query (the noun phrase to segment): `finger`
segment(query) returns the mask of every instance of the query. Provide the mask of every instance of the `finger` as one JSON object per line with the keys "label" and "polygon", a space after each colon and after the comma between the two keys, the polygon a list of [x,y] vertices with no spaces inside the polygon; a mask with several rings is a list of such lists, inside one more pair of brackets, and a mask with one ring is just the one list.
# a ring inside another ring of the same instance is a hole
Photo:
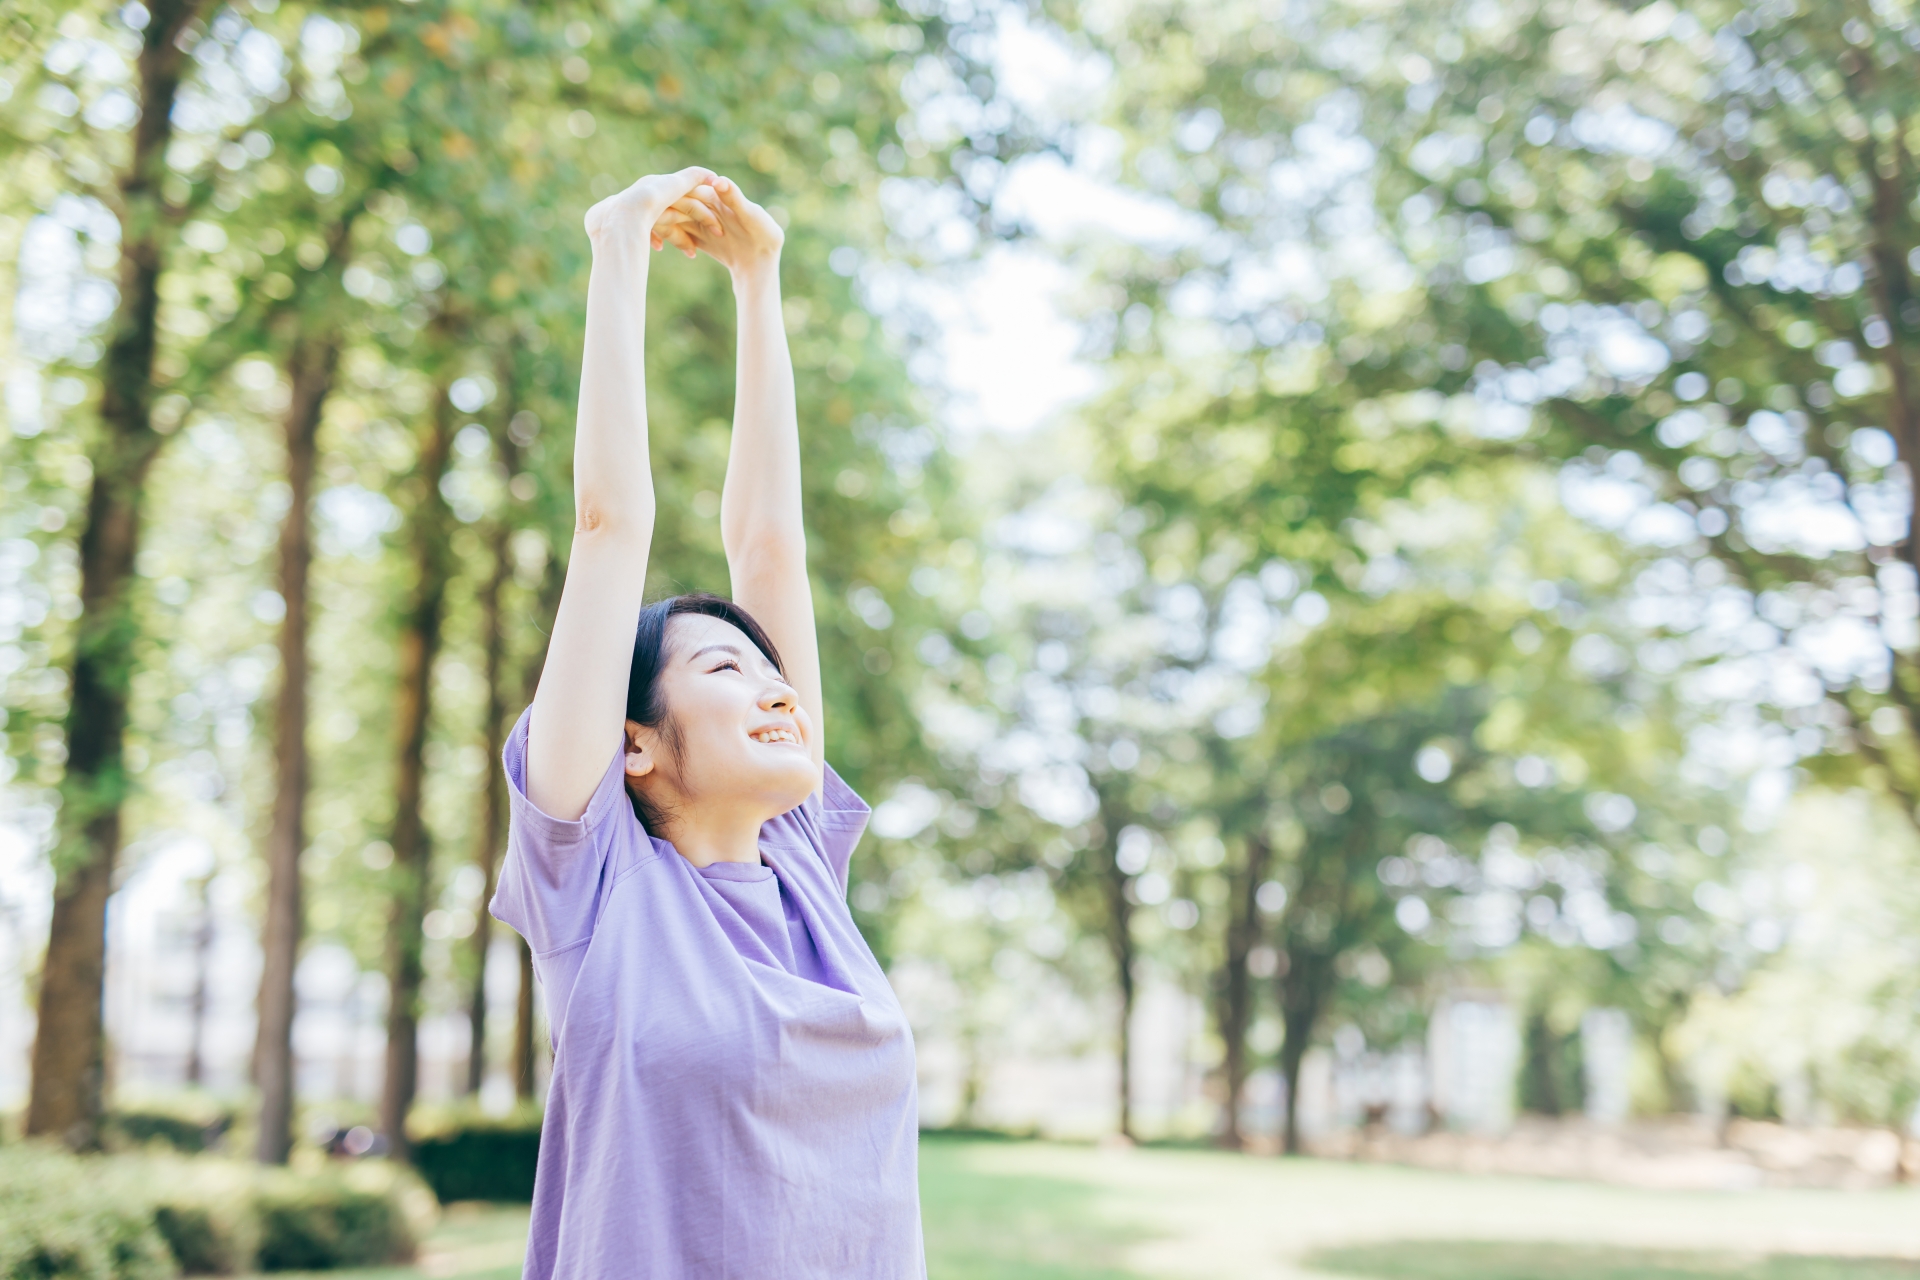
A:
{"label": "finger", "polygon": [[713,210],[693,194],[682,198],[669,207],[669,212],[673,213],[677,225],[691,225],[711,228],[719,225]]}
{"label": "finger", "polygon": [[723,207],[717,195],[711,186],[704,186],[696,190],[695,197],[697,211],[704,225],[709,226],[716,235],[724,235],[724,226],[722,218]]}
{"label": "finger", "polygon": [[717,178],[712,188],[715,193],[715,208],[724,223],[731,220],[737,223],[741,216],[741,198],[738,186],[723,178]]}
{"label": "finger", "polygon": [[695,233],[690,227],[682,226],[674,229],[667,234],[667,239],[673,246],[689,256],[693,256],[700,244]]}
{"label": "finger", "polygon": [[670,210],[689,222],[708,230],[717,235],[724,234],[718,217],[714,210],[707,202],[700,198],[696,192],[679,200],[670,206]]}
{"label": "finger", "polygon": [[672,187],[676,199],[689,193],[703,184],[711,183],[715,175],[711,170],[700,166],[689,166],[670,176]]}
{"label": "finger", "polygon": [[724,177],[717,177],[713,184],[714,188],[721,196],[727,208],[737,216],[742,215],[753,205],[736,182]]}

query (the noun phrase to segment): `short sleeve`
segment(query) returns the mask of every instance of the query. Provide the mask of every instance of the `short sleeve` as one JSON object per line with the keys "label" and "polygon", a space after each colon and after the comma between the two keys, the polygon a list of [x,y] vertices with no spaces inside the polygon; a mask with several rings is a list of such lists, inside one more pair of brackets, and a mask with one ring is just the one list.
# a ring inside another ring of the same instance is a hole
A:
{"label": "short sleeve", "polygon": [[624,843],[622,827],[637,823],[625,793],[622,744],[614,743],[608,765],[581,818],[572,822],[556,818],[539,809],[526,795],[526,755],[531,707],[518,719],[504,747],[502,763],[508,785],[510,808],[509,838],[490,913],[522,934],[536,954],[546,954],[585,942],[591,935],[605,883],[617,869],[609,865]]}
{"label": "short sleeve", "polygon": [[843,895],[847,890],[850,859],[865,829],[871,813],[869,806],[844,781],[830,765],[824,765],[823,784],[820,791],[810,796],[797,808],[771,821],[765,829],[784,828],[820,855]]}

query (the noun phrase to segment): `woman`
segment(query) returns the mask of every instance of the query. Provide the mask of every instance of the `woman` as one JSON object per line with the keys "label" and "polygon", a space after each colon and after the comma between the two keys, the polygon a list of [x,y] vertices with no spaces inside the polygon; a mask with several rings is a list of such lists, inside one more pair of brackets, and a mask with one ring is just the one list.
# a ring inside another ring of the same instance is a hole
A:
{"label": "woman", "polygon": [[[511,838],[492,912],[530,940],[545,994],[555,1050],[524,1275],[537,1280],[611,1277],[906,1280],[924,1275],[916,1185],[917,1118],[912,1040],[902,1011],[845,906],[847,867],[869,809],[823,762],[821,679],[805,555],[795,394],[779,299],[780,227],[727,179],[696,168],[646,178],[587,213],[593,256],[574,463],[576,525],[565,585],[537,694],[504,751],[512,792]],[[736,416],[722,500],[722,532],[735,600],[684,596],[641,607],[655,506],[648,460],[643,343],[649,245],[707,254],[729,268],[739,314]]]}

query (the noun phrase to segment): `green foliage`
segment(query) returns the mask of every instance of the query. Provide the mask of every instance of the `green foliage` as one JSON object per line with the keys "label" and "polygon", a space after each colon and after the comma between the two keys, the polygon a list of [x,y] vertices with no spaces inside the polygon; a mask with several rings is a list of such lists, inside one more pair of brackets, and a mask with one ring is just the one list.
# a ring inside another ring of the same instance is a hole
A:
{"label": "green foliage", "polygon": [[29,1145],[15,1144],[0,1150],[0,1275],[10,1280],[162,1280],[180,1273],[163,1235],[155,1225],[151,1201],[126,1170],[101,1159],[79,1160]]}
{"label": "green foliage", "polygon": [[[905,588],[909,574],[971,530],[970,514],[950,503],[951,471],[903,370],[907,340],[869,315],[859,277],[882,243],[880,183],[907,183],[929,200],[957,194],[945,158],[957,139],[919,137],[903,96],[915,68],[969,97],[992,89],[955,22],[894,4],[666,3],[640,6],[410,5],[209,7],[187,28],[184,101],[157,194],[166,211],[150,415],[161,446],[141,499],[148,514],[135,581],[124,832],[193,831],[230,867],[252,857],[272,802],[265,706],[277,669],[274,547],[286,505],[281,438],[286,413],[322,368],[313,603],[307,920],[313,934],[380,964],[400,873],[392,865],[396,653],[418,569],[393,536],[426,513],[445,524],[428,568],[448,574],[421,806],[435,856],[422,904],[457,922],[484,908],[456,868],[473,856],[486,701],[478,593],[508,548],[502,700],[517,714],[545,641],[571,529],[570,428],[589,253],[579,223],[586,206],[644,172],[698,161],[733,174],[787,226],[784,281],[797,376],[832,759],[868,792],[910,772],[937,773],[916,732],[917,643],[944,613]],[[32,811],[56,812],[79,596],[75,560],[99,453],[100,335],[79,323],[23,333],[7,350],[16,375],[46,392],[0,447],[5,571],[31,604],[0,633],[6,761]],[[119,86],[141,9],[27,5],[0,32],[0,284],[10,285],[22,237],[44,230],[77,250],[83,289],[116,280],[125,230],[115,173],[128,152]],[[732,301],[720,270],[661,258],[650,321],[652,431],[659,509],[651,591],[727,588],[714,511],[732,399]],[[429,985],[472,989],[457,924],[425,943]],[[437,424],[460,432],[443,474],[426,474]],[[872,594],[895,602],[887,621],[849,602]],[[455,416],[446,397],[462,378],[477,395]],[[866,916],[882,948],[886,918]]]}
{"label": "green foliage", "polygon": [[532,1202],[541,1128],[538,1114],[496,1119],[466,1117],[413,1140],[413,1165],[441,1203],[472,1200],[503,1202]]}
{"label": "green foliage", "polygon": [[322,1270],[406,1261],[411,1258],[416,1244],[403,1206],[387,1191],[337,1176],[264,1190],[256,1201],[259,1232],[257,1264],[262,1271]]}
{"label": "green foliage", "polygon": [[321,1270],[411,1260],[420,1234],[432,1217],[432,1201],[424,1187],[407,1171],[380,1161],[278,1170],[202,1158],[150,1166],[150,1176],[158,1173],[151,1196],[157,1203],[156,1217],[184,1267],[222,1275],[234,1271]]}
{"label": "green foliage", "polygon": [[177,1106],[154,1105],[115,1108],[103,1116],[102,1141],[109,1149],[144,1148],[156,1144],[175,1151],[188,1154],[206,1151],[216,1145],[233,1126],[237,1115],[232,1109],[208,1105],[196,1099]]}
{"label": "green foliage", "polygon": [[1899,1128],[1908,1121],[1920,1096],[1920,1033],[1912,1012],[1920,995],[1908,953],[1915,930],[1909,895],[1888,890],[1906,882],[1920,864],[1920,843],[1907,816],[1865,789],[1843,794],[1812,794],[1795,803],[1747,872],[1793,898],[1794,926],[1783,934],[1764,936],[1779,904],[1744,905],[1717,881],[1707,891],[1714,929],[1728,948],[1750,947],[1748,975],[1738,989],[1702,993],[1693,1016],[1673,1033],[1671,1053],[1692,1061],[1702,1089],[1723,1091],[1742,1114],[1779,1116],[1800,1123],[1821,1112],[1846,1122]]}
{"label": "green foliage", "polygon": [[[1564,1038],[1593,1003],[1628,1009],[1674,1105],[1690,1096],[1675,1034],[1702,993],[1754,973],[1755,949],[1701,905],[1738,872],[1721,863],[1755,759],[1732,745],[1757,742],[1818,778],[1891,785],[1911,809],[1910,677],[1909,500],[1886,469],[1908,453],[1911,209],[1887,185],[1911,155],[1906,91],[1881,72],[1913,61],[1904,7],[1843,23],[1785,8],[1483,5],[1474,11],[1329,3],[1285,23],[1258,7],[1141,3],[1050,9],[1070,45],[1110,60],[1111,80],[1079,119],[1110,131],[1118,182],[1192,229],[1146,245],[1098,233],[1076,244],[1087,342],[1107,385],[1064,441],[1073,473],[1100,485],[1074,508],[1110,545],[1089,555],[1025,558],[1042,589],[1003,617],[1009,653],[1054,653],[1052,704],[995,698],[1022,733],[1073,732],[1101,806],[1098,820],[1055,836],[995,820],[1007,861],[1045,861],[1060,903],[1088,934],[1126,937],[1192,984],[1222,957],[1220,911],[1241,840],[1271,838],[1288,906],[1263,934],[1293,962],[1281,984],[1308,1029],[1351,1018],[1379,1044],[1413,1034],[1442,974],[1496,982]],[[1892,1117],[1913,1076],[1901,1053],[1911,1015],[1891,1015],[1817,1078],[1832,1103],[1880,1089]],[[1117,822],[1151,835],[1153,894],[1198,928],[1166,929],[1107,890]],[[1230,680],[1214,647],[1236,599],[1283,617],[1301,598],[1314,621],[1271,629],[1271,654]],[[1066,508],[1037,476],[1005,506],[1058,517]],[[1783,514],[1803,495],[1841,534]],[[1101,576],[1102,599],[1076,592],[1065,565]],[[1609,485],[1627,506],[1604,512],[1588,496]],[[1748,866],[1757,840],[1740,835],[1733,858]],[[1864,1007],[1906,1008],[1877,992]]]}
{"label": "green foliage", "polygon": [[251,1270],[329,1269],[409,1260],[432,1211],[431,1198],[410,1173],[382,1162],[298,1170],[274,1170],[207,1157],[115,1156],[77,1157],[26,1143],[0,1148],[0,1275],[10,1280],[149,1280],[181,1274],[231,1274]]}
{"label": "green foliage", "polygon": [[[1140,968],[1224,992],[1229,915],[1260,890],[1258,1002],[1286,1008],[1289,1033],[1260,1035],[1260,1063],[1351,1021],[1378,1046],[1418,1037],[1435,993],[1460,977],[1503,985],[1534,1027],[1536,1104],[1571,1105],[1574,1027],[1591,1004],[1629,1009],[1675,1105],[1717,1081],[1771,1108],[1784,1078],[1811,1080],[1840,1115],[1891,1124],[1917,1096],[1911,983],[1819,926],[1774,952],[1764,920],[1708,908],[1754,857],[1734,818],[1755,768],[1920,797],[1903,461],[1915,451],[1912,162],[1911,15],[1895,0],[1868,15],[1710,2],[1673,6],[1320,4],[1283,24],[1257,4],[1041,5],[1112,77],[1072,123],[1117,144],[1116,181],[1200,229],[1167,245],[1092,236],[1070,248],[1099,396],[1051,435],[949,456],[903,369],[917,335],[875,317],[882,202],[975,213],[987,179],[1032,139],[976,57],[990,18],[913,4],[733,0],[544,8],[423,2],[214,10],[191,27],[190,89],[232,110],[184,112],[159,188],[169,215],[152,392],[158,455],[137,579],[126,832],[192,831],[232,864],[249,858],[270,800],[260,712],[275,673],[272,549],[284,503],[278,437],[305,351],[336,350],[320,431],[309,925],[372,966],[390,941],[397,643],[420,568],[449,576],[427,748],[428,998],[472,987],[462,930],[483,907],[470,875],[488,705],[478,596],[505,547],[506,703],[524,698],[564,566],[587,204],[643,171],[699,160],[729,171],[782,218],[832,760],[865,793],[902,802],[856,856],[853,907],[885,963],[910,952],[950,981],[946,1018],[979,1078],[1044,966],[1090,997]],[[8,773],[50,821],[62,771],[85,496],[98,466],[99,333],[18,335],[43,407],[0,447],[0,553],[26,604],[0,637]],[[23,3],[1,34],[0,272],[32,229],[59,223],[92,281],[112,279],[126,227],[113,176],[129,145],[97,68],[134,48],[125,9]],[[727,588],[715,517],[731,401],[732,304],[720,271],[663,257],[653,277],[649,376],[659,517],[650,591]],[[522,1193],[532,1129],[471,1126],[425,1137],[421,1162],[441,1197]],[[1827,546],[1767,504],[1805,501],[1857,532]],[[1569,497],[1588,485],[1631,491],[1636,519],[1602,518]],[[129,1114],[125,1141],[194,1142],[189,1124]],[[1085,531],[1068,551],[1020,542],[1022,519]],[[1817,1029],[1792,1055],[1762,1050],[1786,1016]],[[443,533],[416,565],[394,535],[426,519]],[[930,137],[929,87],[973,127]],[[1843,623],[1858,644],[1827,664],[1806,656]],[[1850,1013],[1808,1018],[1832,972]],[[241,64],[270,44],[285,65],[254,82]],[[1865,912],[1888,948],[1907,923]],[[1075,1050],[1106,1032],[1049,1026]],[[1269,884],[1240,882],[1260,847]]]}

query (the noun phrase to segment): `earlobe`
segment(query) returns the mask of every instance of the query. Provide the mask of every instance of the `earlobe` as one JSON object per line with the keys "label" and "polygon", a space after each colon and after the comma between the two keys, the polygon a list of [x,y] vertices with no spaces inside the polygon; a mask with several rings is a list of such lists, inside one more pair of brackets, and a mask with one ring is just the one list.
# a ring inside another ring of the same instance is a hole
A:
{"label": "earlobe", "polygon": [[626,740],[623,769],[626,776],[635,778],[645,776],[653,771],[654,764],[651,754],[639,740],[639,733],[641,726],[631,720],[625,723]]}

